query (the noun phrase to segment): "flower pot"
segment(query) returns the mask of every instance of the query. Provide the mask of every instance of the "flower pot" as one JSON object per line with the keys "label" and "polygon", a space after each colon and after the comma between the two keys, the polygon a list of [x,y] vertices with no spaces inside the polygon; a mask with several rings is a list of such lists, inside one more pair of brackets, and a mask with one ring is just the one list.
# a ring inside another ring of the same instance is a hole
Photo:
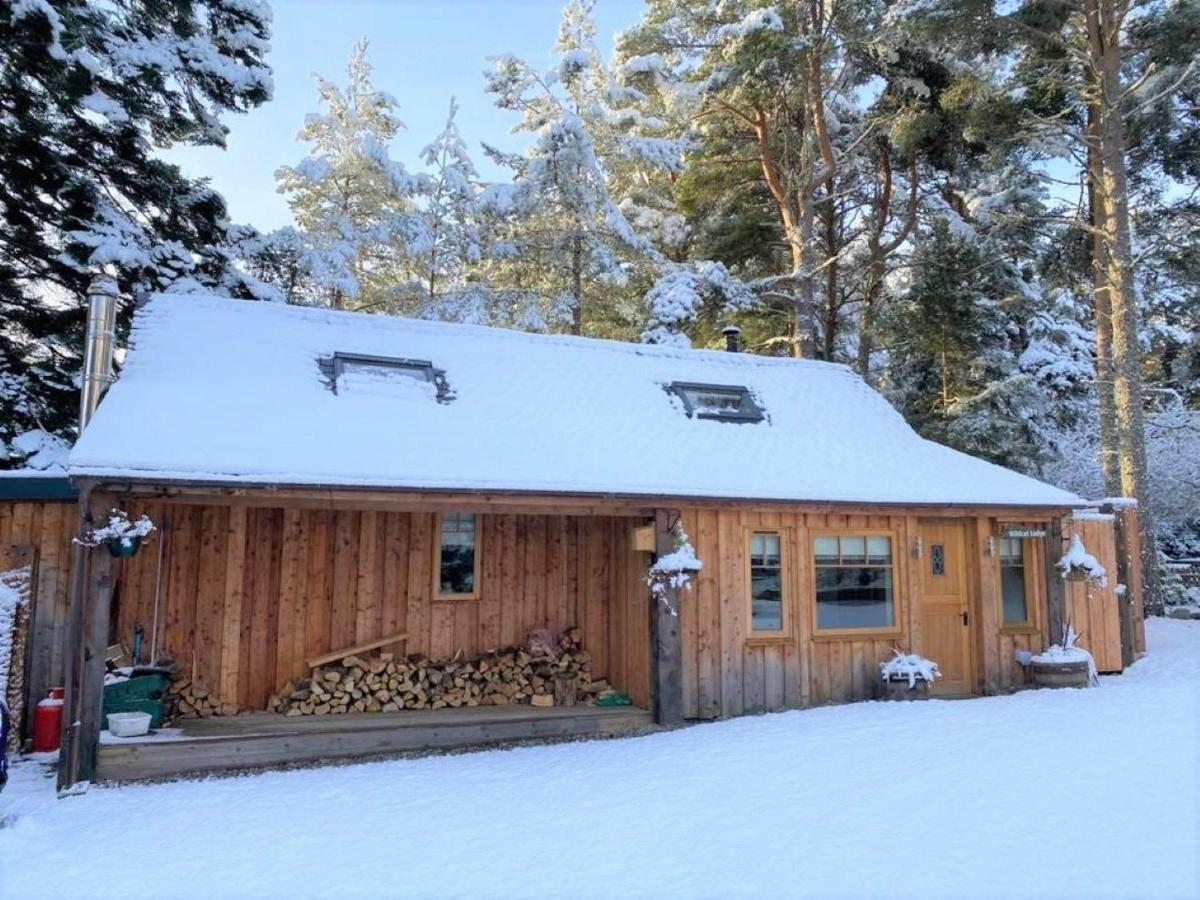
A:
{"label": "flower pot", "polygon": [[907,678],[895,679],[884,678],[882,682],[882,699],[889,700],[927,700],[930,696],[930,682],[917,678],[911,686]]}
{"label": "flower pot", "polygon": [[1089,666],[1086,660],[1076,661],[1044,662],[1032,661],[1031,666],[1031,673],[1035,684],[1039,687],[1057,688],[1062,687],[1072,687],[1085,688],[1089,686]]}
{"label": "flower pot", "polygon": [[129,558],[135,555],[140,547],[141,539],[140,535],[127,538],[113,538],[108,541],[109,550],[111,555],[116,558]]}

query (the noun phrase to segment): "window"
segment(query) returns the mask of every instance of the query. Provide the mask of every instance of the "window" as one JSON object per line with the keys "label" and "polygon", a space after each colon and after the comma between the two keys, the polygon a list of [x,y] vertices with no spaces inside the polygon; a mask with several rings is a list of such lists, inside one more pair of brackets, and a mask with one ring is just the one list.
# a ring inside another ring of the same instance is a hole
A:
{"label": "window", "polygon": [[814,564],[816,587],[816,630],[871,629],[875,630],[892,629],[896,624],[893,569],[892,538],[886,535],[827,535],[814,537]]}
{"label": "window", "polygon": [[782,584],[781,541],[779,533],[755,533],[750,536],[750,566],[751,632],[784,632],[784,622]]}
{"label": "window", "polygon": [[338,352],[320,362],[334,393],[353,395],[377,395],[403,399],[425,399],[447,402],[453,398],[443,372],[435,368],[430,361],[375,356]]}
{"label": "window", "polygon": [[1030,621],[1026,591],[1025,566],[1022,540],[1018,538],[1001,537],[1000,542],[1000,562],[1003,621],[1003,625],[1025,625]]}
{"label": "window", "polygon": [[476,516],[470,513],[445,513],[440,518],[440,544],[438,558],[438,595],[443,596],[475,597],[476,593],[478,566]]}
{"label": "window", "polygon": [[683,382],[672,382],[666,389],[682,399],[688,417],[733,422],[758,422],[764,419],[764,414],[745,386],[707,384]]}

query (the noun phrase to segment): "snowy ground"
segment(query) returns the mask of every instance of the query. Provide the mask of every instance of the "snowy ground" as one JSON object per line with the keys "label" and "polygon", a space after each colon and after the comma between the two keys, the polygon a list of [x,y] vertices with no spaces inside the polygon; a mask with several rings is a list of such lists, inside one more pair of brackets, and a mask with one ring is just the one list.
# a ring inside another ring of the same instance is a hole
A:
{"label": "snowy ground", "polygon": [[1150,621],[1150,657],[1090,691],[1042,691],[973,701],[854,705],[748,718],[646,737],[267,774],[249,777],[94,790],[85,796],[56,802],[49,777],[38,763],[22,763],[0,801],[0,898],[85,897],[544,897],[681,896],[1192,898],[1199,896],[1200,622]]}

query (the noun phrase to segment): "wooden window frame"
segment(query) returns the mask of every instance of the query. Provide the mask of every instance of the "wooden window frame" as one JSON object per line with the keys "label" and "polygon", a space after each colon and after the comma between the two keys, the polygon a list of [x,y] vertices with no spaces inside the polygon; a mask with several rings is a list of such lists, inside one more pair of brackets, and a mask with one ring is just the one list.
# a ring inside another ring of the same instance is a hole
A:
{"label": "wooden window frame", "polygon": [[[890,640],[905,634],[902,585],[907,577],[907,570],[902,568],[903,551],[899,529],[858,528],[847,527],[843,528],[808,528],[805,538],[810,569],[811,593],[808,604],[811,624],[810,634],[812,640],[840,641],[849,640]],[[815,548],[816,538],[837,536],[888,537],[891,543],[892,595],[894,624],[886,628],[853,628],[819,629],[817,604],[818,584]]]}
{"label": "wooden window frame", "polygon": [[[785,528],[750,527],[743,529],[742,544],[746,554],[745,575],[745,597],[746,633],[745,642],[749,645],[784,643],[792,641],[790,606],[792,593],[790,585],[791,569],[788,546],[791,538]],[[781,629],[776,630],[755,630],[753,624],[753,565],[750,549],[750,543],[753,535],[777,535],[780,546]]]}
{"label": "wooden window frame", "polygon": [[1023,622],[1006,622],[1004,616],[1003,579],[1003,559],[1001,551],[1001,541],[1006,527],[1044,527],[1045,523],[1013,522],[1000,522],[997,536],[995,557],[997,593],[994,601],[997,605],[1001,634],[1011,635],[1041,633],[1040,612],[1044,605],[1044,586],[1040,578],[1045,576],[1040,543],[1037,538],[1021,538],[1027,620]]}
{"label": "wooden window frame", "polygon": [[453,515],[471,515],[475,518],[473,576],[473,588],[471,592],[455,593],[444,593],[441,588],[442,525],[444,516],[448,513],[438,512],[435,517],[433,548],[433,567],[432,576],[434,601],[479,600],[481,593],[481,563],[483,548],[481,521],[483,516],[475,511],[463,511],[448,511]]}

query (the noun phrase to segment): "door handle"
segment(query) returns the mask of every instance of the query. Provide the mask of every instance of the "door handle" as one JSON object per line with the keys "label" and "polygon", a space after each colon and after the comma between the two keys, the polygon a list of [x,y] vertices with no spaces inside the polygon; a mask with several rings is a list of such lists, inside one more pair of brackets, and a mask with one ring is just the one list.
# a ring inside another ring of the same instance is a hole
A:
{"label": "door handle", "polygon": [[962,611],[961,614],[962,622],[964,626],[969,626],[969,613],[966,611]]}

